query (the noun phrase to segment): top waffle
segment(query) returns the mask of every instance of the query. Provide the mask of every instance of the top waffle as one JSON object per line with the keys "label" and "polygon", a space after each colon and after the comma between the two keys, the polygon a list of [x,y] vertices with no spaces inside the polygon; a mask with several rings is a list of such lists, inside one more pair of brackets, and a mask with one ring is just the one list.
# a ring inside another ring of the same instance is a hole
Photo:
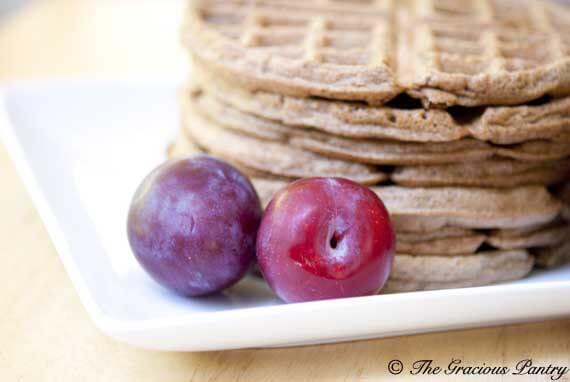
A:
{"label": "top waffle", "polygon": [[194,0],[190,8],[184,38],[195,58],[226,79],[247,88],[304,97],[315,96],[345,100],[361,100],[380,105],[404,91],[429,105],[445,106],[456,105],[517,104],[544,96],[570,94],[570,10],[549,3],[529,0],[421,0],[401,1],[379,0],[323,0],[315,1],[293,0]]}

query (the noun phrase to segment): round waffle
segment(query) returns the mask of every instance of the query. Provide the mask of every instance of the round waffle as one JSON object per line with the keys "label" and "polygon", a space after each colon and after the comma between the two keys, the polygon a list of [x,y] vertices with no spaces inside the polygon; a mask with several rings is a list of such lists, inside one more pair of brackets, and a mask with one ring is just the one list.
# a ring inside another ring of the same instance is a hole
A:
{"label": "round waffle", "polygon": [[535,99],[547,94],[560,95],[570,93],[570,53],[567,27],[570,17],[569,10],[544,2],[529,0],[488,0],[461,2],[449,9],[449,2],[441,0],[414,0],[403,2],[384,0],[355,2],[346,0],[328,0],[316,2],[255,0],[247,1],[196,0],[189,8],[184,35],[184,40],[196,61],[207,66],[218,75],[234,83],[253,89],[304,97],[315,96],[346,100],[361,100],[373,104],[381,104],[404,92],[423,100],[426,105],[448,106],[453,105],[516,104]]}
{"label": "round waffle", "polygon": [[[273,142],[272,146],[280,145],[285,146],[284,153],[295,148],[321,155],[332,159],[387,166],[397,166],[393,169],[384,167],[384,172],[390,173],[390,179],[396,183],[408,186],[455,186],[510,187],[533,184],[549,185],[559,183],[570,174],[570,160],[565,158],[570,154],[570,145],[551,141],[536,141],[507,146],[497,146],[472,139],[464,139],[447,143],[423,143],[356,139],[337,137],[313,130],[293,127],[237,110],[202,91],[196,90],[185,101],[187,114],[200,114],[205,116],[220,136],[235,135],[232,131],[247,135],[247,144],[255,148],[263,147],[266,143]],[[223,151],[222,141],[211,140],[216,152]],[[203,131],[193,132],[189,135],[207,134]],[[267,173],[277,173],[265,167]],[[290,176],[290,173],[281,173],[282,176]],[[226,132],[220,129],[232,130]]]}
{"label": "round waffle", "polygon": [[499,282],[519,279],[530,273],[534,263],[533,257],[526,250],[513,250],[511,251],[493,251],[483,252],[472,255],[446,256],[417,256],[406,254],[397,254],[395,258],[393,268],[389,279],[382,292],[384,293],[423,290],[479,286]]}
{"label": "round waffle", "polygon": [[309,127],[334,136],[341,136],[358,139],[389,139],[416,142],[449,142],[469,137],[498,144],[514,144],[536,139],[553,139],[559,141],[570,142],[570,97],[549,100],[531,105],[507,106],[500,107],[496,106],[473,108],[455,108],[447,110],[425,109],[408,99],[397,99],[385,106],[372,106],[359,102],[343,102],[320,99],[295,97],[261,91],[250,91],[225,81],[199,65],[194,65],[193,77],[204,91],[235,109],[293,126]]}

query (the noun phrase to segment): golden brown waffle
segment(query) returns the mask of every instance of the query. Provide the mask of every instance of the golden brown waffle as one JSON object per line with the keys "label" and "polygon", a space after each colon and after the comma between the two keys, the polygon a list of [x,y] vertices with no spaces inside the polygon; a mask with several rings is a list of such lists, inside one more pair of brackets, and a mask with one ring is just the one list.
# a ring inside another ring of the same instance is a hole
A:
{"label": "golden brown waffle", "polygon": [[316,96],[345,100],[362,100],[374,104],[381,104],[405,91],[429,105],[447,106],[452,105],[517,104],[548,94],[558,95],[570,93],[570,10],[537,0],[478,0],[454,2],[447,0],[414,0],[410,1],[366,0],[356,2],[347,0],[299,1],[197,0],[192,3],[188,13],[184,39],[196,61],[233,83],[253,89],[304,97]]}

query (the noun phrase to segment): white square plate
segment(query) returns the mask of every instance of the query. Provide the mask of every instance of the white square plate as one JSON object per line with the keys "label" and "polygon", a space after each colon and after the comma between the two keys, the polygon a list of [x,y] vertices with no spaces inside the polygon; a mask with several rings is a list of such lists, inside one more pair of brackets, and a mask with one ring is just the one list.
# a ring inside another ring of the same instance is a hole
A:
{"label": "white square plate", "polygon": [[310,344],[501,324],[566,316],[570,314],[570,265],[547,272],[536,272],[525,280],[495,286],[376,296],[285,305],[276,300],[262,281],[250,276],[222,295],[207,298],[187,299],[171,294],[150,280],[137,264],[129,249],[126,237],[126,216],[131,196],[142,177],[165,158],[165,149],[179,127],[175,84],[107,81],[52,81],[4,87],[0,107],[0,133],[41,215],[83,303],[95,323],[102,331],[119,340],[149,348],[175,350],[204,350]]}

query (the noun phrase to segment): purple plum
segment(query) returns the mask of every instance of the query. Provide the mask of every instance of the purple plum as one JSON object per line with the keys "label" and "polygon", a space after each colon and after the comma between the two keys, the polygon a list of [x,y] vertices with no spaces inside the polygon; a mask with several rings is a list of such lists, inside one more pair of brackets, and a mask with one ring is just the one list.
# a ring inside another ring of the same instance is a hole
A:
{"label": "purple plum", "polygon": [[231,165],[209,156],[202,155],[165,163],[154,170],[146,177],[134,195],[129,212],[127,227],[129,243],[138,261],[150,276],[164,287],[186,296],[201,296],[221,291],[239,281],[249,269],[255,258],[256,233],[261,220],[262,208],[257,194],[249,180]]}

